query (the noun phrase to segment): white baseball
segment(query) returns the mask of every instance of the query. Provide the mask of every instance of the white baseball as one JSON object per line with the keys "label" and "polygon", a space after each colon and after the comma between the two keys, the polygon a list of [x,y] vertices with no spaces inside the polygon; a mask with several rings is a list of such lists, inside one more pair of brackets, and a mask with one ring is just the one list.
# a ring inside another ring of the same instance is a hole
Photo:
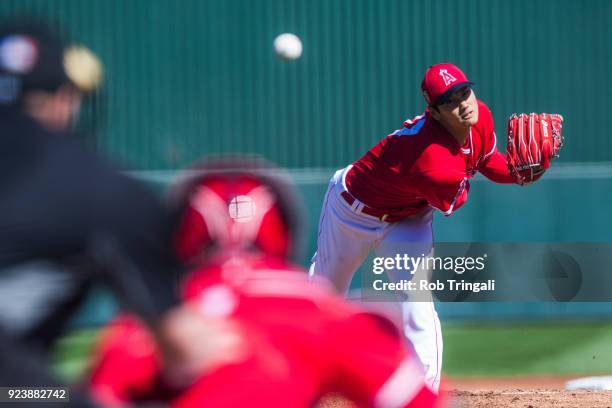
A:
{"label": "white baseball", "polygon": [[285,60],[294,60],[299,58],[302,54],[303,48],[302,43],[298,36],[291,33],[284,33],[277,36],[274,40],[273,46],[276,54],[281,58]]}

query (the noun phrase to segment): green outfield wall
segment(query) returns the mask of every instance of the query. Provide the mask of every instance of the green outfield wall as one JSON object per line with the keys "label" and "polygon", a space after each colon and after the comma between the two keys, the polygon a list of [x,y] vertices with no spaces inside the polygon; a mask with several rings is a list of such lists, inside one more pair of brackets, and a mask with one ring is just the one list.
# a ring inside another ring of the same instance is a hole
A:
{"label": "green outfield wall", "polygon": [[[139,169],[173,169],[210,152],[239,151],[257,152],[289,168],[336,167],[355,159],[380,138],[399,127],[403,119],[420,113],[424,107],[419,85],[426,66],[443,60],[458,63],[478,85],[475,92],[491,106],[497,123],[497,132],[502,143],[506,117],[513,112],[548,111],[565,115],[566,148],[561,159],[565,162],[610,161],[612,116],[609,94],[612,89],[612,2],[608,0],[450,0],[430,1],[384,0],[2,0],[0,14],[3,18],[27,12],[60,21],[71,35],[87,44],[103,57],[106,69],[106,83],[96,110],[101,129],[98,143]],[[292,32],[303,38],[304,52],[302,59],[288,64],[273,58],[272,39],[282,32]]]}

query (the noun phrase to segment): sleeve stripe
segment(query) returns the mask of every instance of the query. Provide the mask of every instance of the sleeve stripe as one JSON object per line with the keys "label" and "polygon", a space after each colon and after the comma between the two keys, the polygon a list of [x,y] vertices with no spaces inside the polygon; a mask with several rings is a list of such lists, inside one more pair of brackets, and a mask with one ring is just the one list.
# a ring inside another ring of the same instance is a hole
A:
{"label": "sleeve stripe", "polygon": [[415,135],[419,133],[425,122],[425,118],[421,118],[413,125],[409,128],[403,128],[399,129],[392,133],[392,135],[397,136],[406,136]]}
{"label": "sleeve stripe", "polygon": [[449,215],[453,212],[454,208],[455,205],[462,192],[465,190],[467,182],[467,178],[464,178],[461,182],[459,186],[458,190],[448,210],[444,211],[430,204],[430,206],[441,212],[445,215]]}
{"label": "sleeve stripe", "polygon": [[414,399],[425,385],[424,380],[424,373],[422,367],[412,358],[406,358],[391,375],[378,391],[374,398],[374,406],[378,408],[387,408],[404,407]]}
{"label": "sleeve stripe", "polygon": [[493,154],[496,148],[497,139],[496,136],[495,132],[493,132],[494,144],[491,150],[486,154],[485,153],[484,159],[488,158],[489,156]]}

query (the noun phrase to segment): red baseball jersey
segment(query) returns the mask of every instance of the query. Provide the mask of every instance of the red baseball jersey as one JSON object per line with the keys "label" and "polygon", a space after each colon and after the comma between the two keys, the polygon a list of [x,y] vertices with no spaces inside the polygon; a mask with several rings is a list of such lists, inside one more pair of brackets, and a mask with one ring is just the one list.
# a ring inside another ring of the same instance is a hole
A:
{"label": "red baseball jersey", "polygon": [[107,332],[99,352],[99,362],[94,371],[91,384],[94,394],[104,402],[150,399],[154,396],[166,398],[176,407],[229,406],[272,407],[311,407],[323,394],[337,392],[361,405],[387,407],[433,407],[437,397],[424,385],[421,367],[404,347],[397,329],[386,319],[363,311],[341,299],[327,285],[308,282],[306,272],[277,263],[256,261],[245,267],[244,263],[223,264],[202,269],[191,275],[184,284],[184,298],[207,316],[224,316],[239,323],[249,343],[248,357],[242,363],[223,366],[203,377],[187,389],[175,394],[168,392],[157,376],[159,366],[153,341],[144,328],[132,319],[115,322]]}
{"label": "red baseball jersey", "polygon": [[465,144],[461,146],[451,134],[431,116],[428,110],[423,114],[405,122],[403,128],[397,130],[382,140],[357,161],[353,165],[346,175],[346,187],[351,194],[366,205],[396,218],[408,217],[424,210],[429,205],[448,215],[466,202],[470,185],[469,180],[478,171],[493,181],[503,183],[512,183],[516,181],[507,168],[505,155],[497,151],[493,120],[491,112],[483,102],[478,100],[479,117],[476,125],[472,126]]}

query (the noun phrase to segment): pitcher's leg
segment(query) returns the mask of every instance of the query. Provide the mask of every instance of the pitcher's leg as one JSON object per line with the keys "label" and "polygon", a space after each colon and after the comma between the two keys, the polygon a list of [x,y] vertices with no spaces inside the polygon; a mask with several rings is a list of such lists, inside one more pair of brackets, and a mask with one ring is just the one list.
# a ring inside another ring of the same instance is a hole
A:
{"label": "pitcher's leg", "polygon": [[323,276],[330,280],[338,292],[345,294],[348,290],[353,276],[356,271],[364,261],[368,254],[371,244],[366,241],[361,241],[353,238],[348,231],[338,228],[338,223],[334,221],[334,216],[327,213],[325,218],[321,224],[317,241],[317,250],[313,257],[309,272],[309,276]]}
{"label": "pitcher's leg", "polygon": [[427,383],[436,393],[439,389],[441,372],[443,345],[440,322],[433,302],[402,302],[404,331],[406,337],[411,343],[425,370]]}
{"label": "pitcher's leg", "polygon": [[333,177],[325,197],[320,218],[316,252],[313,257],[309,272],[310,276],[320,275],[329,279],[340,293],[346,294],[353,276],[355,272],[365,260],[377,236],[376,229],[362,224],[361,216],[354,213],[348,205],[339,194],[341,190],[341,174],[337,173]]}
{"label": "pitcher's leg", "polygon": [[[403,330],[406,337],[412,344],[415,352],[426,370],[426,381],[433,390],[437,391],[439,387],[443,347],[440,322],[431,298],[402,303]],[[412,218],[402,222],[389,225],[388,229],[375,249],[377,256],[394,258],[398,255],[416,258],[427,256],[431,253],[433,242],[431,221],[433,216],[430,212],[426,212],[420,217]],[[413,271],[403,269],[387,271],[390,280],[397,281],[404,279],[411,279]],[[416,271],[415,279],[426,279],[427,270],[421,269]]]}

